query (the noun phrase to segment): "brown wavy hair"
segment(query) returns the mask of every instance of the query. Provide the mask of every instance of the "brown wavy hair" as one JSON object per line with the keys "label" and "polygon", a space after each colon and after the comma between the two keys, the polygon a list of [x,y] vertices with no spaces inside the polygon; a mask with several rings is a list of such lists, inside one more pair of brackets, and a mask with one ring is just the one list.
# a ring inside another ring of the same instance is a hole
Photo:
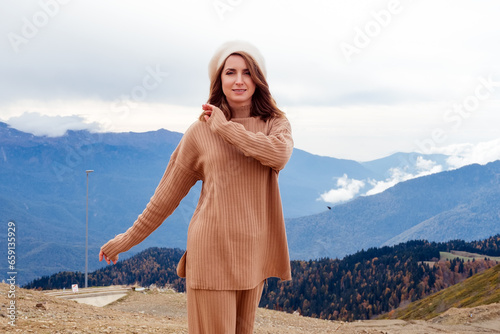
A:
{"label": "brown wavy hair", "polygon": [[[250,75],[256,86],[255,92],[252,97],[250,116],[255,117],[259,117],[265,121],[271,118],[278,117],[284,117],[285,113],[278,108],[276,103],[270,92],[268,84],[264,75],[254,58],[244,52],[240,51],[230,54],[228,57],[232,55],[239,55],[244,59],[249,69]],[[221,109],[228,120],[232,117],[230,108],[226,98],[223,92],[222,85],[221,74],[225,65],[226,59],[218,69],[211,83],[209,97],[207,103],[211,104]],[[199,119],[204,121],[204,112],[200,115]]]}

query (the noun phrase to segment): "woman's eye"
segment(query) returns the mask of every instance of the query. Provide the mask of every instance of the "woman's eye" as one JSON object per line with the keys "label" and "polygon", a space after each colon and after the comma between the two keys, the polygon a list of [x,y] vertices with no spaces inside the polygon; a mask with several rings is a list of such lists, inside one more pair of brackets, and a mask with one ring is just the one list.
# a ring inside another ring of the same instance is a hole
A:
{"label": "woman's eye", "polygon": [[227,75],[233,74],[235,72],[231,71],[227,71],[226,74]]}

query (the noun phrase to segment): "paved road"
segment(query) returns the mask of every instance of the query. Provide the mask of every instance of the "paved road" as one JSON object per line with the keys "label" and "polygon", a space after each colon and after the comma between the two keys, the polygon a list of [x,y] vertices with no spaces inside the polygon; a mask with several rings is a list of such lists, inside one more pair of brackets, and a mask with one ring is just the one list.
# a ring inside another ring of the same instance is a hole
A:
{"label": "paved road", "polygon": [[49,290],[45,292],[45,294],[59,298],[74,300],[78,302],[100,307],[107,305],[125,296],[132,291],[132,288],[124,286],[110,286],[106,287],[79,288],[77,293],[74,293],[71,289],[59,290]]}

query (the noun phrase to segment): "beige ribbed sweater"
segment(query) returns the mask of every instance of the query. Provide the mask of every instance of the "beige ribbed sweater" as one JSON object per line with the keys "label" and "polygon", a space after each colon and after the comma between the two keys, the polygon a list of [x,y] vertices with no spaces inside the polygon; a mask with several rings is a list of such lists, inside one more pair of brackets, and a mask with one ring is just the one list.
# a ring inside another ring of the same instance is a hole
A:
{"label": "beige ribbed sweater", "polygon": [[292,279],[281,200],[278,185],[278,173],[285,165],[291,156],[293,145],[290,125],[286,117],[274,118],[264,121],[257,117],[235,118],[227,121],[221,110],[216,107],[207,122],[197,121],[187,130],[173,154],[158,187],[144,211],[126,232],[117,236],[102,247],[102,251],[111,259],[142,241],[158,227],[175,209],[198,179],[203,181],[200,198],[188,228],[187,249],[177,268],[179,275],[187,278],[187,284],[194,289],[229,290],[252,289],[267,277],[277,277],[283,280]]}

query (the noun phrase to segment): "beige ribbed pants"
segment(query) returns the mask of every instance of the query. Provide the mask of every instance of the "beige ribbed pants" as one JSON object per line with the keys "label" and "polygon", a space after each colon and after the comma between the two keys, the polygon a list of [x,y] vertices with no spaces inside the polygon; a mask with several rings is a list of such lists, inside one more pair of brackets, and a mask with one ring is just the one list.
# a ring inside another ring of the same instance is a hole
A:
{"label": "beige ribbed pants", "polygon": [[188,317],[188,330],[190,334],[252,334],[254,325],[256,311],[262,294],[264,281],[256,287],[250,290],[210,290],[192,289],[186,284]]}

